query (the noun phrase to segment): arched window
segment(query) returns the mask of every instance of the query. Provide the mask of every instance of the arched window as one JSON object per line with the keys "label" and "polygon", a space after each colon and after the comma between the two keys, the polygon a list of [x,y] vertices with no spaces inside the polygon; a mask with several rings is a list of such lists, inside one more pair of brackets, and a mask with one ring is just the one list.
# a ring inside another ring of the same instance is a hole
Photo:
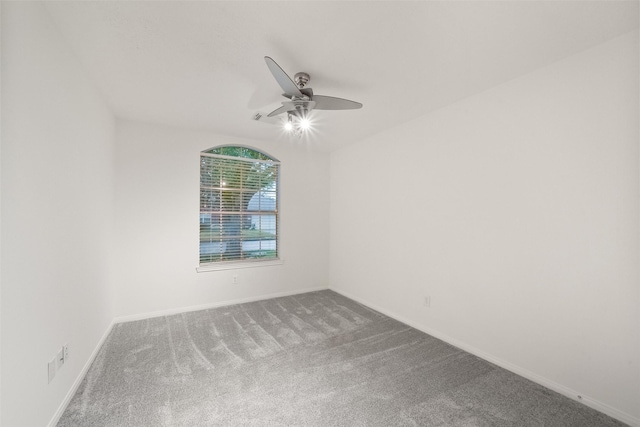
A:
{"label": "arched window", "polygon": [[247,147],[237,146],[220,146],[201,152],[200,161],[200,266],[243,261],[261,261],[278,259],[279,193],[279,162],[263,153]]}

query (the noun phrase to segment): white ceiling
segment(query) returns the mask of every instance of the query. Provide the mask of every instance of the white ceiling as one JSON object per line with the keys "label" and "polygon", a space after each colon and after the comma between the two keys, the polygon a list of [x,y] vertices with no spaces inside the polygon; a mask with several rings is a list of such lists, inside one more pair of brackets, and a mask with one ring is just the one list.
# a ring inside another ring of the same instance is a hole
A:
{"label": "white ceiling", "polygon": [[263,61],[265,54],[274,58],[287,73],[309,72],[314,93],[346,98],[364,103],[362,110],[340,111],[314,111],[316,128],[306,143],[321,149],[331,150],[442,107],[639,27],[638,1],[308,1],[225,1],[71,1],[46,3],[52,17],[117,116],[126,119],[207,130],[226,135],[271,140],[284,137],[278,127],[250,120],[255,111],[268,112],[280,106],[282,92]]}

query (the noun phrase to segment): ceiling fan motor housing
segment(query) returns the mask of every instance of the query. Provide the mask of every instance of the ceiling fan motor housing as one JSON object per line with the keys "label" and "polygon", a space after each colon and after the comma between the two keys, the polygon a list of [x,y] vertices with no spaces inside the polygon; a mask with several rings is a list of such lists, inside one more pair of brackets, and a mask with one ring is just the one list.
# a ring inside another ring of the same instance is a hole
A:
{"label": "ceiling fan motor housing", "polygon": [[294,75],[294,81],[297,86],[301,89],[305,87],[305,85],[309,82],[310,78],[310,74],[303,72],[299,72]]}

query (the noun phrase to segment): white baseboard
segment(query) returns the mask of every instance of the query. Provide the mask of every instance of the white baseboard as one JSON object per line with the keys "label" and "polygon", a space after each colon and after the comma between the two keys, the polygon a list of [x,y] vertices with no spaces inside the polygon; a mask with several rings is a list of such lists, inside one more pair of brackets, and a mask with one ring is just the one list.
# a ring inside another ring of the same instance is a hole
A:
{"label": "white baseboard", "polygon": [[112,330],[116,322],[112,321],[92,352],[89,358],[76,378],[72,386],[50,421],[47,425],[47,427],[54,427],[56,426],[68,405],[78,389],[89,369],[103,345],[106,339]]}
{"label": "white baseboard", "polygon": [[403,323],[432,336],[505,369],[550,389],[625,423],[636,427],[640,427],[640,419],[617,409],[609,405],[584,395],[584,394],[564,386],[528,370],[496,357],[438,331],[427,328],[412,321],[404,317],[369,302],[361,298],[343,290],[329,287],[329,289]]}
{"label": "white baseboard", "polygon": [[138,314],[115,317],[114,323],[121,323],[146,319],[182,313],[202,310],[238,304],[288,296],[329,289],[326,287],[316,287],[312,288],[298,289],[297,290],[273,293],[237,299],[199,305],[176,308]]}

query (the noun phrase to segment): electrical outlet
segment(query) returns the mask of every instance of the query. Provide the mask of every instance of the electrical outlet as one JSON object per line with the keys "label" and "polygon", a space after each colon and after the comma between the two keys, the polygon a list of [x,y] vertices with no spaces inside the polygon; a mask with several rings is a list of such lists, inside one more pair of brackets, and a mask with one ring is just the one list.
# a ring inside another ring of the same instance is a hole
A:
{"label": "electrical outlet", "polygon": [[68,360],[69,356],[69,345],[67,344],[66,343],[63,347],[63,353],[64,361],[66,362]]}
{"label": "electrical outlet", "polygon": [[51,383],[55,376],[56,372],[57,354],[55,357],[48,362],[48,383]]}
{"label": "electrical outlet", "polygon": [[235,274],[233,276],[233,284],[237,284],[238,282],[238,276],[239,275]]}
{"label": "electrical outlet", "polygon": [[431,307],[431,297],[429,296],[425,296],[424,299],[424,306],[427,307]]}

